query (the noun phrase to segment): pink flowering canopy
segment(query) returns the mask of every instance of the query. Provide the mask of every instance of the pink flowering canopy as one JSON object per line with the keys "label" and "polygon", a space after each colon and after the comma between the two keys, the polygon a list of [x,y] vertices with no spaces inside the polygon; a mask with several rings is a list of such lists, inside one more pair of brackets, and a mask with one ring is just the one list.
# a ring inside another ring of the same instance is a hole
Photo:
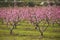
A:
{"label": "pink flowering canopy", "polygon": [[22,20],[28,20],[31,21],[29,20],[36,21],[36,18],[38,22],[43,19],[46,19],[46,16],[51,20],[53,21],[60,20],[60,6],[54,7],[55,6],[50,6],[48,7],[19,7],[15,8],[17,7],[13,8],[12,7],[10,8],[11,7],[5,8],[0,8],[0,19],[2,19],[6,21],[6,22],[10,22]]}

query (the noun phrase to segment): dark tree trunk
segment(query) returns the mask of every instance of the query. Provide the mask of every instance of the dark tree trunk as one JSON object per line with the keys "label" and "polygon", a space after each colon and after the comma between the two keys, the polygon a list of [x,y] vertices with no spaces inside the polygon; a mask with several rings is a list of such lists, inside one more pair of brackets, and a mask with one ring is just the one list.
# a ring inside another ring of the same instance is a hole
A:
{"label": "dark tree trunk", "polygon": [[15,30],[17,27],[16,28],[17,24],[15,24],[15,25]]}
{"label": "dark tree trunk", "polygon": [[41,33],[41,37],[43,37],[43,32],[39,32]]}
{"label": "dark tree trunk", "polygon": [[13,29],[17,28],[16,27],[16,24],[14,24],[10,31],[10,35],[11,34],[13,33]]}
{"label": "dark tree trunk", "polygon": [[10,29],[10,33],[12,36],[13,30],[13,28]]}
{"label": "dark tree trunk", "polygon": [[17,24],[15,22],[13,25],[13,29],[16,29]]}
{"label": "dark tree trunk", "polygon": [[43,37],[43,33],[38,24],[36,24],[36,26],[41,34],[41,37]]}
{"label": "dark tree trunk", "polygon": [[35,29],[38,29],[38,27],[35,27]]}

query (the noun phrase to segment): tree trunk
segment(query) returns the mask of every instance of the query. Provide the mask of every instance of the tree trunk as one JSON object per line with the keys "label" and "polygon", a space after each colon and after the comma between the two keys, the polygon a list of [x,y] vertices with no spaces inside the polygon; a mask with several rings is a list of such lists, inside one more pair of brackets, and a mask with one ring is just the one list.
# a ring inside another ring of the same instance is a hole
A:
{"label": "tree trunk", "polygon": [[9,29],[9,23],[7,21],[7,26]]}
{"label": "tree trunk", "polygon": [[52,24],[53,28],[54,26],[54,21]]}
{"label": "tree trunk", "polygon": [[15,30],[17,27],[16,26],[18,25],[15,24]]}
{"label": "tree trunk", "polygon": [[13,33],[13,29],[17,28],[16,27],[16,25],[14,24],[10,31],[10,35],[11,34]]}
{"label": "tree trunk", "polygon": [[38,29],[38,27],[35,27],[35,29]]}
{"label": "tree trunk", "polygon": [[11,28],[10,33],[11,35],[13,32],[13,28]]}
{"label": "tree trunk", "polygon": [[39,32],[41,33],[41,37],[43,37],[43,32]]}
{"label": "tree trunk", "polygon": [[2,24],[4,24],[3,18],[2,20]]}
{"label": "tree trunk", "polygon": [[16,29],[16,25],[17,26],[14,22],[13,27],[13,29]]}
{"label": "tree trunk", "polygon": [[38,24],[36,24],[36,26],[41,34],[41,37],[43,37],[43,32],[40,28]]}

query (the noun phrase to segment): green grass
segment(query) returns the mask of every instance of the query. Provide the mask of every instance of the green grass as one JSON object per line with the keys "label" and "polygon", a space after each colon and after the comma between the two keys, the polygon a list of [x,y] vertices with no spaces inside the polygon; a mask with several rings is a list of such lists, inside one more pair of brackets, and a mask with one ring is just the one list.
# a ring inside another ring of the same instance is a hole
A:
{"label": "green grass", "polygon": [[38,30],[34,29],[35,27],[29,23],[21,22],[20,25],[19,25],[16,27],[18,28],[13,30],[13,35],[10,35],[9,31],[10,33],[10,29],[12,26],[10,24],[9,29],[6,25],[2,25],[0,22],[0,40],[60,40],[60,27],[57,25],[55,25],[55,27],[50,26],[52,27],[49,26],[48,28],[44,33],[44,38],[41,39],[40,36],[40,34]]}

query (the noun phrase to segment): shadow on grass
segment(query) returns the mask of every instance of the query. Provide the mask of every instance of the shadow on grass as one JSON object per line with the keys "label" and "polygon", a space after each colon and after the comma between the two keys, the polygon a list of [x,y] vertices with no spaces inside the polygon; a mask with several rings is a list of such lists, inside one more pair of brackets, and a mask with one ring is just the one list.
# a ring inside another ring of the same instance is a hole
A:
{"label": "shadow on grass", "polygon": [[[33,39],[41,39],[41,36],[39,35],[30,35],[18,34],[0,34],[0,37],[7,37],[11,36],[16,37],[16,36],[21,37],[29,37]],[[53,36],[55,37],[49,36],[43,36],[43,38],[55,39],[53,38],[59,39],[60,37],[60,36]]]}

